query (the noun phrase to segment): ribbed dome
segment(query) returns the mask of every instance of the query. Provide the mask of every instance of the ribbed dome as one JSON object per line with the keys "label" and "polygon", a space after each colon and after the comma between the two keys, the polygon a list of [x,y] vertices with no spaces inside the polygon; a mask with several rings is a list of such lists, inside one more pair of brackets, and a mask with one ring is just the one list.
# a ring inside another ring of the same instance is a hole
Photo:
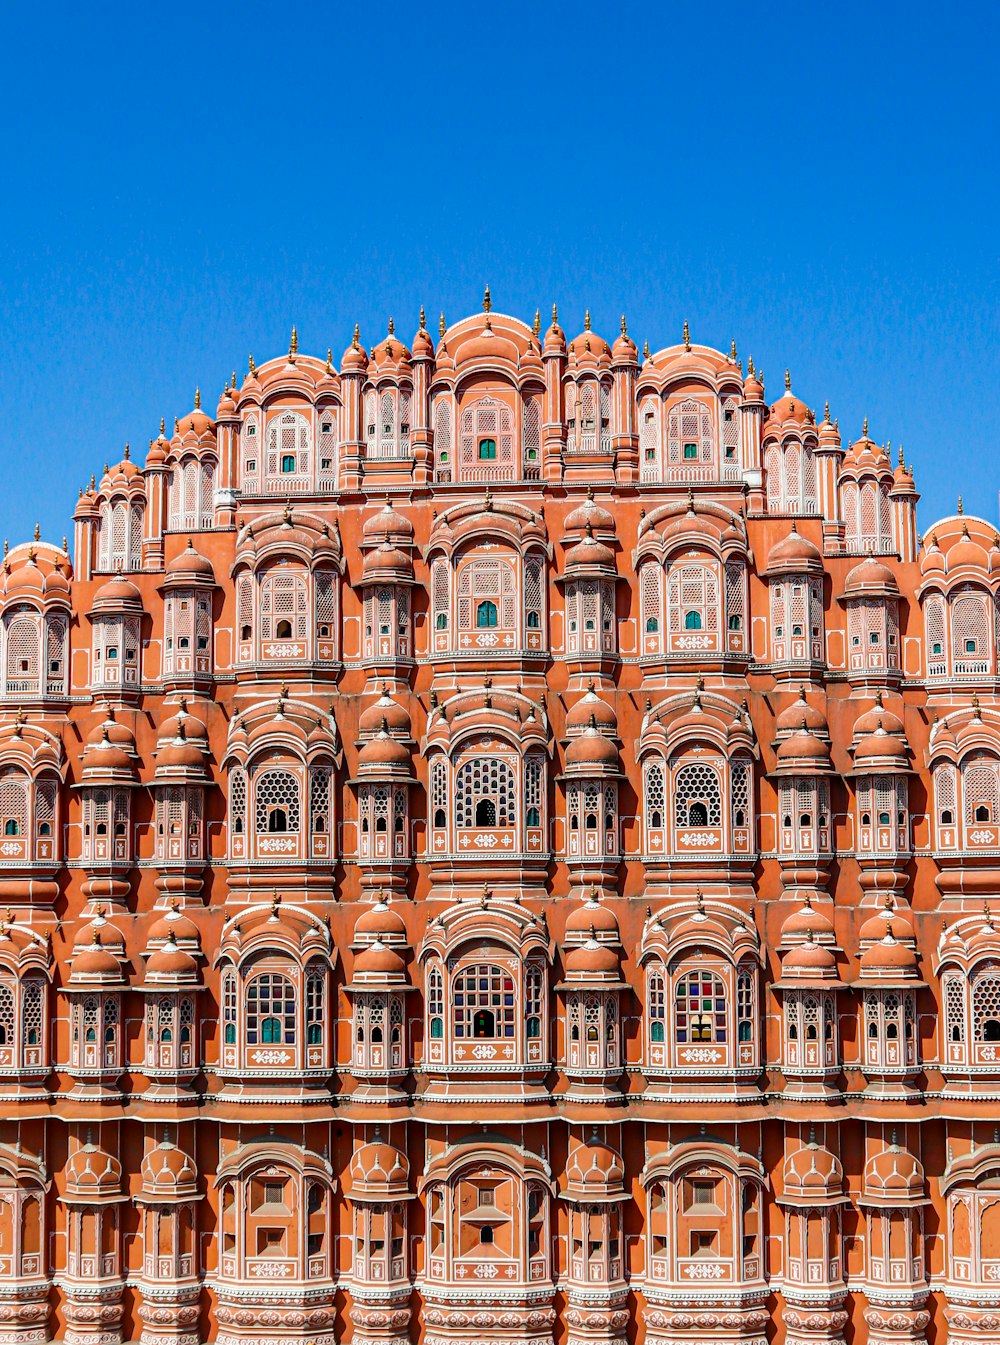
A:
{"label": "ribbed dome", "polygon": [[198,1194],[198,1173],[193,1163],[186,1153],[168,1140],[164,1140],[145,1155],[141,1165],[142,1195],[152,1198],[174,1201],[197,1198]]}
{"label": "ribbed dome", "polygon": [[381,1140],[377,1132],[374,1140],[359,1147],[352,1156],[350,1167],[351,1178],[356,1194],[370,1198],[393,1198],[408,1194],[409,1180],[409,1164],[405,1155],[396,1147]]}
{"label": "ribbed dome", "polygon": [[776,731],[779,736],[785,733],[798,732],[804,727],[811,732],[825,738],[829,737],[829,728],[825,713],[821,708],[810,705],[805,696],[804,689],[800,689],[799,698],[776,717]]}
{"label": "ribbed dome", "polygon": [[592,720],[602,732],[609,736],[617,736],[618,728],[617,714],[613,706],[595,693],[592,682],[586,692],[567,712],[566,721],[566,729],[569,734],[589,728]]}
{"label": "ribbed dome", "polygon": [[93,1202],[108,1200],[119,1200],[122,1196],[122,1166],[118,1159],[95,1144],[88,1142],[72,1155],[65,1169],[65,1198]]}

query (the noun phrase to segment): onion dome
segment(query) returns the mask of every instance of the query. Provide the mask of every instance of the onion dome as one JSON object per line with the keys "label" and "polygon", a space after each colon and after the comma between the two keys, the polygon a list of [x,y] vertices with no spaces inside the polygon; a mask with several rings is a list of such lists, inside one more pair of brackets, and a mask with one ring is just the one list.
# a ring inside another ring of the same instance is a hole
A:
{"label": "onion dome", "polygon": [[352,342],[345,352],[342,358],[340,371],[342,375],[363,374],[367,372],[369,360],[368,353],[360,343],[358,326],[356,323]]}
{"label": "onion dome", "polygon": [[433,360],[435,353],[434,342],[426,327],[426,315],[423,306],[421,306],[418,330],[413,338],[412,349],[412,359],[417,360]]}
{"label": "onion dome", "polygon": [[198,966],[193,956],[178,946],[171,938],[150,955],[145,968],[145,978],[142,988],[147,991],[168,990],[199,987],[201,982]]}
{"label": "onion dome", "polygon": [[161,742],[171,741],[177,737],[182,727],[186,739],[201,747],[204,751],[208,752],[208,731],[206,725],[199,719],[188,712],[188,702],[186,697],[181,697],[175,714],[170,716],[162,722],[159,728],[159,737]]}
{"label": "onion dome", "polygon": [[829,403],[827,402],[824,408],[824,418],[819,427],[819,444],[820,448],[833,451],[840,451],[841,441],[838,425],[830,419]]}
{"label": "onion dome", "polygon": [[821,708],[812,706],[806,698],[804,688],[800,688],[799,698],[776,717],[776,733],[780,737],[786,734],[799,732],[805,730],[825,739],[829,739],[829,726],[824,712]]}
{"label": "onion dome", "polygon": [[892,893],[886,892],[883,907],[865,919],[860,928],[858,936],[860,942],[864,944],[883,939],[890,925],[895,939],[911,942],[915,937],[913,926],[907,914],[897,907]]}
{"label": "onion dome", "polygon": [[147,946],[154,947],[171,943],[200,952],[200,937],[197,924],[179,909],[175,899],[169,908],[151,926],[147,935]]}
{"label": "onion dome", "polygon": [[920,565],[922,574],[939,573],[943,574],[946,570],[946,563],[944,555],[939,546],[937,532],[931,534],[929,541],[925,546],[920,557]]}
{"label": "onion dome", "polygon": [[594,683],[590,681],[586,693],[568,711],[566,717],[566,726],[567,734],[572,735],[590,727],[593,722],[599,730],[609,736],[617,736],[618,730],[617,715],[612,705],[598,696],[594,690]]}
{"label": "onion dome", "polygon": [[414,529],[410,519],[392,507],[388,497],[380,511],[365,520],[362,530],[363,546],[374,546],[387,541],[395,545],[405,547],[413,545]]}
{"label": "onion dome", "polygon": [[411,752],[403,744],[389,735],[387,723],[384,719],[379,732],[367,740],[362,747],[358,759],[358,778],[365,780],[393,780],[406,783],[413,780]]}
{"label": "onion dome", "polygon": [[362,571],[362,583],[397,584],[412,584],[414,580],[413,563],[410,554],[384,541],[373,550],[368,551],[364,557]]}
{"label": "onion dome", "polygon": [[352,989],[373,989],[383,987],[400,987],[407,983],[405,964],[399,953],[377,940],[367,946],[355,956],[353,970]]}
{"label": "onion dome", "polygon": [[187,547],[166,566],[164,587],[178,587],[196,585],[215,585],[214,571],[211,562],[194,548],[192,540],[188,538]]}
{"label": "onion dome", "polygon": [[791,389],[790,375],[786,369],[785,380],[785,390],[783,396],[769,407],[768,426],[790,423],[801,425],[812,425],[816,422],[814,412],[799,398],[794,395]]}
{"label": "onion dome", "polygon": [[588,521],[585,531],[585,536],[569,548],[566,555],[566,574],[575,578],[598,577],[617,577],[615,555],[611,548],[594,537],[592,527]]}
{"label": "onion dome", "polygon": [[751,403],[759,403],[764,401],[764,390],[762,381],[758,376],[751,357],[748,366],[748,373],[743,384],[743,394],[744,402]]}
{"label": "onion dome", "polygon": [[586,499],[567,514],[564,521],[565,532],[576,532],[585,533],[589,525],[593,534],[610,538],[616,536],[616,525],[614,517],[610,510],[595,502],[593,488],[588,488]]}
{"label": "onion dome", "polygon": [[851,569],[847,576],[844,589],[844,596],[848,598],[857,597],[886,596],[895,598],[899,596],[898,584],[890,568],[869,556]]}
{"label": "onion dome", "polygon": [[814,774],[821,771],[832,771],[832,764],[829,747],[820,737],[811,731],[803,721],[802,728],[782,740],[777,749],[777,770],[784,774],[801,773]]}
{"label": "onion dome", "polygon": [[216,422],[234,418],[236,413],[236,406],[228,380],[219,400],[217,408]]}
{"label": "onion dome", "polygon": [[860,975],[862,980],[905,979],[917,979],[917,964],[914,949],[908,944],[897,940],[893,932],[893,923],[890,919],[887,923],[884,936],[865,950],[860,960]]}
{"label": "onion dome", "polygon": [[779,947],[789,947],[803,940],[826,943],[833,943],[835,938],[833,922],[822,910],[813,908],[811,897],[807,894],[802,907],[787,917],[781,926]]}
{"label": "onion dome", "polygon": [[879,689],[876,693],[874,706],[861,714],[855,722],[852,736],[857,740],[876,732],[880,726],[889,734],[901,736],[905,733],[902,720],[893,712],[884,708],[882,693]]}
{"label": "onion dome", "polygon": [[90,928],[91,942],[83,947],[78,939],[72,957],[72,969],[68,984],[72,988],[98,987],[107,988],[124,988],[127,984],[122,963],[115,950],[116,944],[102,941],[102,928],[95,922]]}
{"label": "onion dome", "polygon": [[971,539],[967,523],[963,521],[961,538],[949,548],[947,555],[947,563],[949,575],[959,568],[970,568],[984,573],[989,567],[986,549]]}
{"label": "onion dome", "polygon": [[379,699],[363,711],[359,717],[359,734],[364,737],[378,733],[385,727],[386,731],[396,737],[409,737],[411,732],[411,723],[409,714],[405,708],[390,697],[383,685]]}
{"label": "onion dome", "polygon": [[396,1200],[409,1197],[409,1163],[404,1154],[394,1146],[383,1141],[377,1130],[374,1140],[359,1147],[352,1156],[350,1167],[353,1197],[377,1200]]}
{"label": "onion dome", "polygon": [[789,574],[821,572],[823,568],[822,554],[817,546],[807,538],[801,535],[793,522],[791,529],[771,550],[765,572],[767,577]]}
{"label": "onion dome", "polygon": [[[134,758],[135,745],[132,739],[131,752],[121,743],[112,742],[106,722],[99,725],[89,736],[83,752],[81,779],[82,785],[105,784],[131,784],[135,781]],[[118,724],[119,730],[125,727]]]}
{"label": "onion dome", "polygon": [[571,363],[589,364],[594,366],[607,367],[610,361],[611,350],[606,340],[592,331],[590,323],[590,314],[588,309],[585,317],[584,330],[568,344],[568,352]]}
{"label": "onion dome", "polygon": [[613,366],[626,365],[636,365],[638,358],[638,352],[635,344],[628,335],[624,313],[621,318],[620,334],[613,344],[611,352]]}
{"label": "onion dome", "polygon": [[835,955],[829,946],[816,942],[811,929],[808,929],[805,941],[798,944],[782,955],[782,982],[794,985],[839,984]]}
{"label": "onion dome", "polygon": [[142,1189],[137,1195],[138,1200],[153,1203],[176,1203],[200,1200],[197,1170],[188,1154],[165,1138],[144,1156],[141,1166]]}
{"label": "onion dome", "polygon": [[374,904],[364,910],[355,923],[352,946],[361,947],[378,942],[387,947],[406,947],[408,943],[405,923],[400,915],[392,909],[387,900],[381,894]]}
{"label": "onion dome", "polygon": [[180,438],[184,439],[191,435],[198,438],[215,437],[215,425],[211,418],[201,409],[201,401],[200,390],[196,389],[193,409],[178,419],[178,430],[174,437],[174,443]]}
{"label": "onion dome", "polygon": [[624,1165],[620,1155],[611,1147],[603,1143],[595,1132],[589,1142],[575,1146],[571,1151],[566,1165],[567,1187],[566,1194],[570,1199],[588,1202],[600,1202],[604,1200],[618,1200],[625,1197],[624,1180]]}
{"label": "onion dome", "polygon": [[106,466],[99,487],[100,492],[107,495],[116,490],[128,490],[131,483],[135,482],[137,487],[141,489],[141,482],[136,482],[136,478],[141,476],[140,470],[130,457],[128,444],[126,446],[125,455],[120,462],[110,467]]}
{"label": "onion dome", "polygon": [[596,716],[592,715],[588,727],[572,739],[566,749],[565,760],[567,775],[615,774],[619,773],[619,754],[614,742],[603,734],[597,726]]}
{"label": "onion dome", "polygon": [[617,919],[612,911],[599,900],[596,888],[592,888],[587,900],[579,906],[568,916],[565,927],[565,937],[567,944],[577,943],[589,937],[595,938],[599,941],[620,946],[620,932]]}
{"label": "onion dome", "polygon": [[817,1206],[833,1203],[840,1204],[848,1202],[844,1189],[843,1170],[839,1161],[830,1151],[811,1140],[786,1158],[783,1169],[783,1193],[778,1203]]}
{"label": "onion dome", "polygon": [[863,1189],[859,1203],[895,1207],[929,1203],[925,1195],[925,1176],[923,1168],[918,1159],[897,1144],[894,1139],[890,1147],[871,1157],[865,1165],[863,1176]]}
{"label": "onion dome", "polygon": [[411,372],[411,352],[395,334],[394,323],[390,317],[387,336],[373,347],[369,356],[368,374],[374,379],[386,377],[409,377]]}
{"label": "onion dome", "polygon": [[156,754],[156,780],[158,784],[166,779],[175,782],[190,780],[201,782],[205,781],[205,757],[202,747],[196,742],[187,740],[184,721],[179,724],[176,736],[168,741],[161,738]]}
{"label": "onion dome", "polygon": [[619,955],[610,945],[599,943],[595,937],[590,937],[584,943],[569,950],[565,956],[566,984],[606,985],[617,987],[621,982]]}
{"label": "onion dome", "polygon": [[874,733],[867,735],[858,741],[854,751],[854,759],[855,771],[859,773],[881,772],[886,773],[906,772],[909,768],[906,743],[900,735],[888,733],[880,722]]}
{"label": "onion dome", "polygon": [[545,336],[543,346],[543,356],[566,354],[566,340],[565,333],[558,324],[557,309],[553,304],[552,315],[552,322]]}
{"label": "onion dome", "polygon": [[159,434],[155,440],[151,441],[146,461],[146,470],[162,468],[165,464],[170,450],[170,443],[165,434],[165,422],[161,418]]}
{"label": "onion dome", "polygon": [[60,600],[69,605],[71,588],[69,579],[70,569],[68,557],[55,547],[44,544],[32,543],[24,547],[17,547],[3,560],[1,596],[5,602],[26,599],[43,605]]}
{"label": "onion dome", "polygon": [[65,1192],[63,1198],[64,1202],[98,1203],[119,1202],[128,1198],[122,1193],[122,1166],[118,1159],[89,1140],[71,1156],[65,1170]]}
{"label": "onion dome", "polygon": [[143,602],[141,594],[135,584],[118,574],[103,584],[95,593],[90,614],[143,614]]}

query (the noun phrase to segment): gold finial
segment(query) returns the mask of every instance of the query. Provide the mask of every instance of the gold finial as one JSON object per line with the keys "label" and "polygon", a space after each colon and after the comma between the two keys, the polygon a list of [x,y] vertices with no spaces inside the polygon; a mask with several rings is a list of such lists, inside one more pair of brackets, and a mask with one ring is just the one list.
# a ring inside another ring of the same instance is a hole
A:
{"label": "gold finial", "polygon": [[690,351],[691,348],[689,322],[685,319],[683,326],[683,341],[685,350]]}
{"label": "gold finial", "polygon": [[786,368],[785,373],[785,389],[786,393],[791,391],[791,383],[790,372],[788,368]]}
{"label": "gold finial", "polygon": [[829,402],[827,399],[824,404],[824,422],[829,424],[830,418],[830,413]]}
{"label": "gold finial", "polygon": [[426,314],[424,305],[421,305],[419,315],[419,330],[426,330]]}
{"label": "gold finial", "polygon": [[622,312],[620,320],[621,336],[627,336],[627,329],[626,316]]}
{"label": "gold finial", "polygon": [[127,440],[124,450],[124,460],[129,462],[130,458],[130,444]]}
{"label": "gold finial", "polygon": [[333,370],[332,355],[332,348],[328,347],[326,361],[326,373],[331,374]]}
{"label": "gold finial", "polygon": [[289,356],[294,357],[298,352],[298,342],[297,327],[293,325],[291,332],[289,351]]}
{"label": "gold finial", "polygon": [[963,515],[964,511],[963,498],[960,494],[957,501],[957,512],[959,516]]}
{"label": "gold finial", "polygon": [[737,361],[737,345],[734,338],[731,342],[730,358],[734,365]]}
{"label": "gold finial", "polygon": [[392,316],[390,316],[388,322],[388,333],[390,336],[394,334],[394,320]]}
{"label": "gold finial", "polygon": [[236,372],[237,371],[233,370],[231,376],[231,387],[235,393],[236,387],[237,389]]}
{"label": "gold finial", "polygon": [[903,448],[902,444],[900,444],[898,450],[898,464],[900,468],[905,468],[905,462]]}
{"label": "gold finial", "polygon": [[588,307],[585,312],[584,325],[584,330],[589,332],[591,329],[591,315]]}
{"label": "gold finial", "polygon": [[249,373],[251,377],[256,377],[256,366],[252,351],[249,355],[248,365],[249,369]]}
{"label": "gold finial", "polygon": [[441,311],[439,319],[439,337],[443,340],[446,330],[446,322],[444,313]]}
{"label": "gold finial", "polygon": [[533,333],[536,338],[539,336],[541,323],[540,310],[536,309],[533,322]]}
{"label": "gold finial", "polygon": [[61,548],[63,552],[68,553],[68,541],[67,537],[63,534]]}
{"label": "gold finial", "polygon": [[755,372],[753,359],[751,354],[748,359],[748,377],[752,378],[755,377]]}
{"label": "gold finial", "polygon": [[645,340],[643,346],[643,357],[645,361],[649,360],[650,356],[648,340]]}
{"label": "gold finial", "polygon": [[40,539],[40,524],[36,522],[34,530],[34,541],[39,543]]}
{"label": "gold finial", "polygon": [[360,329],[357,321],[354,326],[352,341],[352,347],[356,349],[359,347]]}
{"label": "gold finial", "polygon": [[96,477],[93,472],[90,479],[89,488],[90,491],[94,491],[96,487]]}
{"label": "gold finial", "polygon": [[558,326],[558,320],[557,305],[553,302],[552,309],[552,326]]}
{"label": "gold finial", "polygon": [[492,306],[490,287],[488,283],[485,287],[483,302],[482,306],[484,312],[488,314],[491,310]]}
{"label": "gold finial", "polygon": [[201,399],[200,388],[196,387],[194,398],[194,409],[199,410],[201,407]]}
{"label": "gold finial", "polygon": [[161,438],[165,436],[165,418],[161,416],[160,425],[160,436]]}
{"label": "gold finial", "polygon": [[869,425],[868,417],[866,415],[863,420],[862,437],[867,439],[868,435]]}

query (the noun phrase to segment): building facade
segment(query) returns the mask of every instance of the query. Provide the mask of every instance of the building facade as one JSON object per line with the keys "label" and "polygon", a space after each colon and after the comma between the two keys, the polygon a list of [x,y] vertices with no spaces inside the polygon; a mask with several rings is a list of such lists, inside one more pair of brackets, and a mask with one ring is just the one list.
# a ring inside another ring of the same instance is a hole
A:
{"label": "building facade", "polygon": [[852,443],[790,389],[769,405],[754,365],[690,341],[640,355],[623,326],[615,341],[495,314],[487,297],[480,313],[404,344],[392,328],[369,352],[356,332],[340,363],[290,350],[227,384],[214,418],[196,404],[151,443],[143,468],[126,455],[79,494],[70,549],[36,539],[5,550],[0,587],[0,1343],[142,1344],[625,1345],[992,1342],[1000,1329],[1000,546],[993,526],[959,512],[918,536],[914,477],[864,430]]}

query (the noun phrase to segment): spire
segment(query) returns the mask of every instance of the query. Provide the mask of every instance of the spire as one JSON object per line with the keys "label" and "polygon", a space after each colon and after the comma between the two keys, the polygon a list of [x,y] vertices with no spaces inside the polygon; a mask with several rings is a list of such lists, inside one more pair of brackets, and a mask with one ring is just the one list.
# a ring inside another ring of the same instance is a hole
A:
{"label": "spire", "polygon": [[388,335],[390,336],[394,335],[395,328],[394,325],[394,320],[391,315],[388,320],[388,328],[387,326]]}
{"label": "spire", "polygon": [[868,439],[869,425],[868,416],[865,416],[863,420],[862,435],[864,439]]}
{"label": "spire", "polygon": [[194,409],[200,410],[201,406],[201,399],[200,388],[196,387],[194,398]]}
{"label": "spire", "polygon": [[248,358],[248,364],[249,374],[252,378],[256,376],[256,367],[252,351]]}
{"label": "spire", "polygon": [[791,390],[791,385],[790,370],[786,367],[785,374],[785,384],[784,384],[786,393],[789,393]]}
{"label": "spire", "polygon": [[591,330],[591,316],[589,307],[585,310],[584,326],[584,330],[588,332]]}
{"label": "spire", "polygon": [[622,312],[620,320],[621,335],[624,337],[627,336],[627,329],[626,316]]}
{"label": "spire", "polygon": [[446,322],[444,313],[441,311],[439,319],[439,337],[443,340],[446,330]]}
{"label": "spire", "polygon": [[293,325],[291,332],[289,351],[289,359],[292,363],[298,352],[298,344],[297,327]]}
{"label": "spire", "polygon": [[748,377],[755,378],[755,372],[753,358],[751,354],[748,359]]}
{"label": "spire", "polygon": [[39,543],[40,539],[40,524],[36,522],[34,530],[34,541]]}
{"label": "spire", "polygon": [[534,317],[532,330],[535,337],[538,338],[540,331],[541,324],[540,311],[537,307]]}
{"label": "spire", "polygon": [[648,340],[644,340],[643,349],[643,357],[645,361],[649,360],[650,356]]}
{"label": "spire", "polygon": [[735,338],[731,341],[730,358],[734,365],[737,361],[737,344]]}
{"label": "spire", "polygon": [[326,362],[326,372],[328,375],[333,373],[332,354],[332,348],[328,348]]}
{"label": "spire", "polygon": [[963,516],[964,510],[963,497],[959,494],[957,501],[957,512],[959,516]]}
{"label": "spire", "polygon": [[685,319],[683,326],[683,342],[686,351],[690,351],[691,348],[689,322]]}
{"label": "spire", "polygon": [[424,305],[421,303],[419,314],[419,330],[426,330],[426,314]]}
{"label": "spire", "polygon": [[827,399],[824,404],[824,422],[829,424],[830,418],[830,413],[829,402]]}
{"label": "spire", "polygon": [[492,307],[491,293],[489,283],[485,287],[483,302],[482,306],[484,313],[489,314]]}

